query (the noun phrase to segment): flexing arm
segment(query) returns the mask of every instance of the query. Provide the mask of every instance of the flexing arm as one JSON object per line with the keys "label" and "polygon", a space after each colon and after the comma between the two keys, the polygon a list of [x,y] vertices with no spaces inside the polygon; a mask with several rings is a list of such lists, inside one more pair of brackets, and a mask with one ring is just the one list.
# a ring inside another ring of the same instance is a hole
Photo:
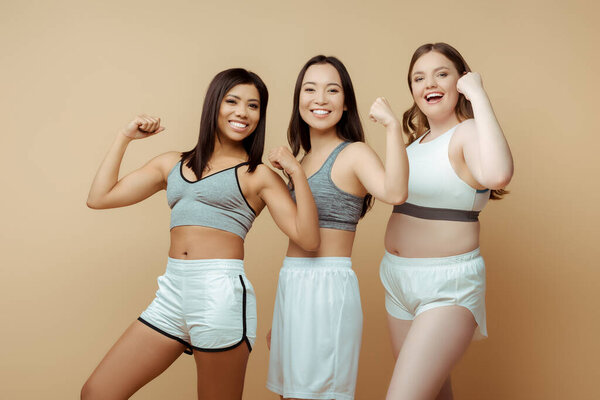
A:
{"label": "flexing arm", "polygon": [[285,171],[290,177],[294,185],[296,198],[296,204],[292,199],[285,184],[279,175],[266,167],[266,182],[259,194],[267,206],[276,224],[289,238],[303,249],[309,251],[316,251],[320,244],[320,239],[318,217],[318,212],[304,172],[300,165],[287,148],[280,147],[271,151],[269,155],[269,160],[274,167]]}
{"label": "flexing arm", "polygon": [[385,127],[387,136],[386,149],[385,168],[375,152],[366,144],[359,144],[360,155],[356,158],[358,162],[354,164],[356,174],[359,180],[366,190],[379,200],[391,204],[399,204],[404,202],[408,195],[408,186],[409,166],[404,143],[401,132],[401,124],[393,113],[385,98],[377,98],[371,108],[369,117],[372,121],[380,123]]}
{"label": "flexing arm", "polygon": [[88,207],[98,209],[121,207],[136,203],[150,196],[165,187],[165,181],[161,167],[165,157],[161,156],[155,158],[142,167],[119,180],[118,176],[121,162],[128,145],[132,140],[151,136],[164,130],[160,125],[160,119],[141,115],[135,118],[118,135],[100,166],[92,183],[87,202]]}
{"label": "flexing arm", "polygon": [[503,189],[510,181],[513,174],[513,161],[511,152],[502,130],[497,120],[486,92],[483,87],[480,74],[469,72],[457,81],[457,88],[471,103],[474,114],[474,121],[467,121],[461,127],[465,132],[465,139],[463,147],[463,152],[466,164],[476,181],[486,188],[493,189]]}

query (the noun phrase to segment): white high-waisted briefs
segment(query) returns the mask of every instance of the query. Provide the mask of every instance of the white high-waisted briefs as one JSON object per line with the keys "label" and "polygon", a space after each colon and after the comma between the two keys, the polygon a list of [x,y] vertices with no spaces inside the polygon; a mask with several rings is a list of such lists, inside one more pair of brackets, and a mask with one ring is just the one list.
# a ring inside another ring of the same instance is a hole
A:
{"label": "white high-waisted briefs", "polygon": [[411,320],[423,312],[438,307],[452,305],[462,306],[471,311],[479,327],[474,334],[474,339],[481,339],[487,336],[485,304],[485,265],[478,248],[470,252],[454,256],[434,258],[406,258],[393,255],[386,251],[380,266],[380,277],[386,292],[385,304],[387,312],[396,319]]}
{"label": "white high-waisted briefs", "polygon": [[143,323],[157,331],[187,346],[186,353],[191,354],[191,349],[202,351],[223,351],[231,349],[245,342],[250,351],[255,340],[257,319],[254,289],[245,276],[242,260],[230,259],[185,260],[169,258],[165,274],[157,278],[159,288],[153,301],[138,319]]}
{"label": "white high-waisted briefs", "polygon": [[286,257],[280,272],[273,318],[269,368],[267,388],[287,398],[318,399],[338,399],[349,400],[354,398],[362,331],[362,311],[358,283],[349,257],[330,257],[308,258]]}

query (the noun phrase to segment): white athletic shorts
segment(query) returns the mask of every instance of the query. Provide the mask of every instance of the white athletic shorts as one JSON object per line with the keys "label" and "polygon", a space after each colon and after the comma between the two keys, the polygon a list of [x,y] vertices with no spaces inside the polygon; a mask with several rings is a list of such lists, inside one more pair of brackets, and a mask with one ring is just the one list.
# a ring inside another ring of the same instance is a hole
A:
{"label": "white athletic shorts", "polygon": [[463,306],[471,311],[479,327],[474,334],[475,340],[487,337],[485,302],[485,265],[478,248],[470,252],[454,256],[435,258],[406,258],[393,255],[386,251],[380,266],[380,277],[386,292],[385,304],[387,312],[396,319],[411,320],[421,313],[437,307],[453,305]]}
{"label": "white athletic shorts", "polygon": [[286,257],[280,272],[272,326],[270,358],[267,388],[287,398],[318,399],[339,399],[348,400],[354,398],[362,331],[362,312],[358,282],[351,265],[351,259],[346,257],[330,257],[306,258]]}
{"label": "white athletic shorts", "polygon": [[169,258],[165,274],[158,278],[158,289],[154,300],[137,320],[168,337],[178,341],[187,346],[186,353],[192,355],[192,350],[203,351],[225,351],[236,347],[245,342],[250,351],[255,340],[257,319],[254,289],[244,274],[243,261],[238,259],[221,259],[185,260]]}

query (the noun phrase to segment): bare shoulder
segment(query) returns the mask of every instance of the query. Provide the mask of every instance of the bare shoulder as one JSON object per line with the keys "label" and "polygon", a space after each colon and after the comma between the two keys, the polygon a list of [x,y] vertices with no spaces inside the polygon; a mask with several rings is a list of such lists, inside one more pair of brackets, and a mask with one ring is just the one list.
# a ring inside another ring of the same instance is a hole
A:
{"label": "bare shoulder", "polygon": [[340,156],[356,161],[358,157],[362,157],[374,154],[376,153],[374,151],[366,142],[353,142],[348,145],[344,148],[340,154]]}
{"label": "bare shoulder", "polygon": [[182,153],[175,151],[168,151],[170,152],[163,153],[153,158],[148,164],[154,168],[160,170],[164,177],[168,176],[168,175],[175,165],[180,161]]}
{"label": "bare shoulder", "polygon": [[341,159],[342,157],[344,163],[348,162],[352,165],[356,165],[360,163],[365,160],[370,160],[374,158],[374,157],[378,157],[374,150],[366,143],[362,142],[351,142],[340,154]]}
{"label": "bare shoulder", "polygon": [[264,164],[259,164],[253,173],[255,179],[264,183],[268,184],[282,179],[280,175],[268,166]]}
{"label": "bare shoulder", "polygon": [[357,154],[361,152],[366,152],[364,151],[371,152],[372,150],[371,148],[367,143],[358,141],[356,142],[352,142],[348,145],[346,147],[344,150],[350,153],[354,153]]}
{"label": "bare shoulder", "polygon": [[259,191],[263,188],[275,184],[278,180],[281,181],[282,179],[279,175],[265,164],[259,164],[253,172],[248,172],[248,166],[244,166],[243,168],[240,168],[240,172],[244,172],[244,179],[253,187],[255,191]]}

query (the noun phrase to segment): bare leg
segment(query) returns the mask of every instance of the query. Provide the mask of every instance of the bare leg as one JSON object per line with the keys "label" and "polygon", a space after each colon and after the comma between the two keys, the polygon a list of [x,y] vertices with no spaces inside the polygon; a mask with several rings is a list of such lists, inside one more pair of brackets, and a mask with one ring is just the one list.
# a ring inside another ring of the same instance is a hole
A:
{"label": "bare leg", "polygon": [[85,400],[100,399],[127,399],[143,386],[166,370],[181,354],[186,347],[182,344],[157,332],[136,320],[123,334],[113,346],[93,372],[84,385],[81,392],[81,398]]}
{"label": "bare leg", "polygon": [[398,319],[393,317],[389,314],[387,314],[389,333],[390,331],[390,337],[394,359],[397,360],[399,354],[405,339],[409,331],[412,324],[412,320],[406,320]]}
{"label": "bare leg", "polygon": [[[407,321],[395,320],[389,316],[391,333],[400,336],[392,341],[394,348],[399,342],[401,349],[399,353],[387,396],[388,400],[396,399],[409,400],[434,400],[439,393],[441,399],[452,399],[447,397],[449,388],[451,393],[450,382],[448,378],[452,368],[458,361],[469,345],[476,327],[476,323],[471,312],[466,308],[458,306],[445,306],[429,310],[419,315],[409,327]],[[408,327],[408,331],[402,340],[402,335]]]}
{"label": "bare leg", "polygon": [[199,400],[211,400],[215,399],[224,400],[241,400],[242,397],[246,367],[249,355],[249,350],[247,344],[243,343],[233,349],[221,352],[208,352],[194,351],[194,355],[197,367],[198,397]]}
{"label": "bare leg", "polygon": [[[407,320],[397,319],[388,314],[387,315],[391,342],[394,359],[397,360],[399,354],[406,337],[412,324],[412,320]],[[450,377],[449,375],[441,388],[440,392],[436,398],[436,400],[453,400],[453,396]]]}
{"label": "bare leg", "polygon": [[454,399],[452,389],[450,376],[448,376],[443,385],[435,400],[452,400]]}

